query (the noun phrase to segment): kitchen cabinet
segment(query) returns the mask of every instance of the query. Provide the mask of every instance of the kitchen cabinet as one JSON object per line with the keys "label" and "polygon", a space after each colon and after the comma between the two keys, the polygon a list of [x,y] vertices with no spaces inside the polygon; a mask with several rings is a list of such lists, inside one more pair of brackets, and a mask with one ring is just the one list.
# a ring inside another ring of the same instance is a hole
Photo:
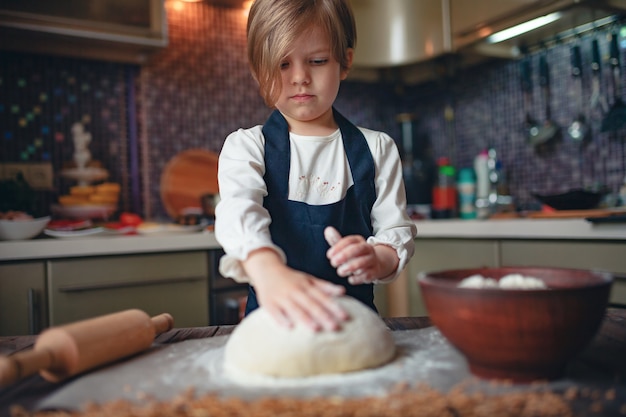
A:
{"label": "kitchen cabinet", "polygon": [[152,316],[165,312],[172,314],[176,327],[192,327],[209,325],[208,288],[208,275],[209,265],[208,254],[205,250],[188,252],[89,257],[52,260],[48,261],[47,285],[49,305],[49,325],[58,325],[125,309],[136,308],[142,309]]}
{"label": "kitchen cabinet", "polygon": [[421,296],[421,292],[416,280],[418,273],[425,271],[431,271],[448,269],[481,267],[486,266],[493,267],[499,265],[499,248],[498,241],[474,239],[416,239],[415,253],[407,268],[407,276],[408,294],[410,298],[408,315],[415,316],[427,315]]}
{"label": "kitchen cabinet", "polygon": [[143,64],[154,54],[168,45],[167,17],[164,0],[147,0],[101,1],[68,0],[61,2],[33,1],[8,1],[0,2],[0,49],[23,51],[138,64]]}
{"label": "kitchen cabinet", "polygon": [[219,260],[224,255],[224,251],[220,249],[216,249],[209,252],[211,268],[211,276],[209,280],[209,291],[210,325],[234,325],[239,323],[243,316],[248,293],[248,284],[244,283],[238,283],[232,279],[223,277],[219,270]]}
{"label": "kitchen cabinet", "polygon": [[615,278],[612,288],[610,302],[626,307],[626,252],[626,242],[591,242],[583,241],[579,242],[565,241],[528,241],[506,240],[501,242],[501,265],[526,265],[606,270],[613,273]]}
{"label": "kitchen cabinet", "polygon": [[47,323],[45,284],[45,263],[41,261],[29,261],[29,262],[0,263],[0,336],[37,334]]}
{"label": "kitchen cabinet", "polygon": [[426,271],[483,267],[516,266],[537,266],[603,270],[613,273],[615,277],[609,302],[613,305],[626,307],[626,241],[592,241],[516,239],[417,238],[416,243],[416,251],[407,268],[408,315],[427,315],[416,279],[419,272]]}

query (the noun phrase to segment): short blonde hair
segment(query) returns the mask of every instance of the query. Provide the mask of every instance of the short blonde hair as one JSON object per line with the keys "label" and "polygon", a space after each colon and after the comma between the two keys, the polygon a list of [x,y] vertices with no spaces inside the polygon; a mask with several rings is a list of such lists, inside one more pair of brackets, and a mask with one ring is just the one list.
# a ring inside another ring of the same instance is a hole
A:
{"label": "short blonde hair", "polygon": [[247,27],[248,45],[248,58],[252,73],[259,84],[261,95],[269,107],[274,107],[281,90],[280,62],[288,55],[291,44],[299,35],[312,26],[320,27],[328,36],[333,57],[339,62],[343,70],[349,70],[348,49],[356,47],[356,28],[353,13],[348,0],[256,0],[250,9]]}

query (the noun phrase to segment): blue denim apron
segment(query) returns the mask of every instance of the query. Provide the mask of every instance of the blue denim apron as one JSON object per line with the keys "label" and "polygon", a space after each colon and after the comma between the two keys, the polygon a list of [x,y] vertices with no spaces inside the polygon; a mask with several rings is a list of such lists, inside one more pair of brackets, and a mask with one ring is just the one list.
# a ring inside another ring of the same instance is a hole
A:
{"label": "blue denim apron", "polygon": [[[347,295],[354,297],[376,311],[372,284],[350,285],[346,277],[339,277],[326,256],[329,246],[324,237],[323,232],[326,226],[334,226],[342,236],[358,234],[366,238],[372,235],[371,212],[376,196],[375,187],[375,165],[365,138],[359,129],[333,109],[335,120],[339,127],[352,174],[354,185],[349,188],[344,199],[335,203],[324,205],[311,205],[301,202],[288,200],[290,161],[290,145],[288,125],[281,113],[277,110],[272,113],[262,129],[265,140],[265,160],[266,172],[264,178],[268,193],[263,204],[270,214],[271,218],[270,232],[274,243],[285,252],[288,266],[345,287]],[[246,310],[246,315],[258,307],[258,303],[254,289],[250,286]]]}

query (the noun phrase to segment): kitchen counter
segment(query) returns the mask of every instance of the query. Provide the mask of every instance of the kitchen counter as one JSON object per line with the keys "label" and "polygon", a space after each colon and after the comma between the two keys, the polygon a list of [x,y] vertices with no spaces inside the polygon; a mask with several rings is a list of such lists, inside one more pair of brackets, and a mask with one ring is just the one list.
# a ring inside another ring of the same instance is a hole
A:
{"label": "kitchen counter", "polygon": [[[564,395],[573,410],[573,416],[588,416],[621,415],[626,405],[624,394],[624,381],[626,377],[626,364],[623,360],[623,352],[626,347],[626,309],[609,308],[599,331],[592,341],[568,367],[564,381],[575,380],[580,386],[576,393],[555,391]],[[5,389],[0,389],[0,417],[9,416],[9,406],[17,404],[29,411],[33,410],[38,401],[53,393],[66,383],[53,384],[44,380],[38,375],[34,375]],[[157,337],[156,344],[170,344],[192,339],[207,338],[230,334],[235,326],[211,326],[194,328],[175,328]],[[0,354],[6,355],[31,348],[35,340],[34,336],[0,337]],[[432,325],[428,317],[403,317],[384,320],[391,330],[407,330],[424,328]]]}
{"label": "kitchen counter", "polygon": [[581,218],[569,219],[525,219],[464,220],[458,219],[448,219],[416,221],[418,232],[418,238],[456,238],[499,239],[534,239],[583,240],[626,240],[626,223],[613,223],[595,224]]}
{"label": "kitchen counter", "polygon": [[[220,248],[214,233],[208,231],[203,233],[120,236],[103,236],[95,235],[90,237],[70,238],[41,238],[23,241],[8,241],[0,242],[0,261],[24,260],[125,254],[186,251],[191,250],[207,250]],[[432,220],[416,221],[418,232],[418,238],[457,238],[502,239],[590,240],[626,241],[626,223],[594,224],[582,219],[511,219],[489,220],[469,220],[451,219],[449,220]]]}
{"label": "kitchen counter", "polygon": [[110,255],[123,254],[134,254],[218,249],[220,247],[213,232],[205,232],[178,234],[131,235],[121,236],[105,236],[95,235],[87,237],[67,238],[42,238],[20,241],[8,241],[0,242],[0,261],[26,260]]}

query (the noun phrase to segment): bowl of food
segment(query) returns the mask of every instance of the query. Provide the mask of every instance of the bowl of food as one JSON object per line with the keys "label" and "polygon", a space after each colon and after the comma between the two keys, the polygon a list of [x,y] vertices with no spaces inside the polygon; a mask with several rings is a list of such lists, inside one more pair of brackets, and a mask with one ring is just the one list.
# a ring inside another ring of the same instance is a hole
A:
{"label": "bowl of food", "polygon": [[417,278],[427,310],[432,322],[440,331],[466,358],[471,373],[481,378],[510,380],[516,382],[557,379],[563,376],[567,363],[577,355],[592,339],[602,322],[608,303],[613,277],[608,272],[560,268],[532,267],[488,268],[462,269],[420,273]]}
{"label": "bowl of food", "polygon": [[24,240],[33,238],[40,234],[46,227],[50,220],[50,216],[35,218],[22,212],[8,212],[4,213],[1,213],[0,222],[0,240]]}

